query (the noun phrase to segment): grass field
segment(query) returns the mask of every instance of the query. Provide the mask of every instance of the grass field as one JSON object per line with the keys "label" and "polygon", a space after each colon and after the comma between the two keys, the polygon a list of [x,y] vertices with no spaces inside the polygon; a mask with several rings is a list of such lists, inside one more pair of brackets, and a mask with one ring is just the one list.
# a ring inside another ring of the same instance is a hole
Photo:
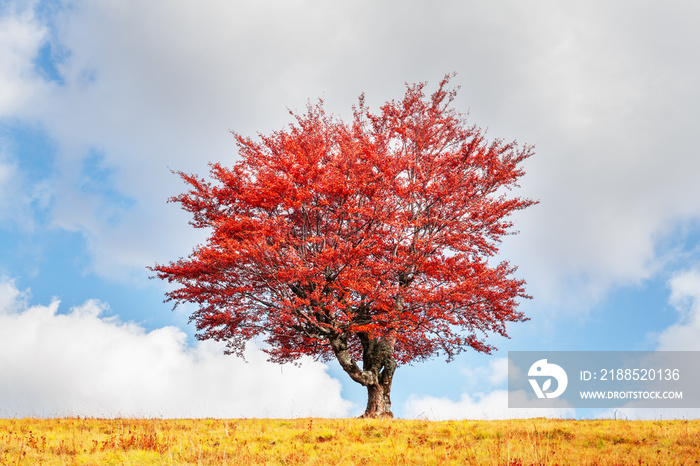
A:
{"label": "grass field", "polygon": [[280,420],[276,419],[228,420],[210,419],[188,420],[153,419],[0,419],[0,465],[108,465],[183,464],[216,465],[263,464],[305,465],[398,464],[557,465],[677,465],[700,464],[700,421],[681,421],[565,420],[539,419],[496,421],[460,421],[434,422],[414,420],[308,419]]}

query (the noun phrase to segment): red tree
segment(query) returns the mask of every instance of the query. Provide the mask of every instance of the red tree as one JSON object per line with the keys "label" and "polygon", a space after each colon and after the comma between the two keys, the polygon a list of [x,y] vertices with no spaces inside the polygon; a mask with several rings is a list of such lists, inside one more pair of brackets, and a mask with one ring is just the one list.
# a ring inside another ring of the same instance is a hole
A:
{"label": "red tree", "polygon": [[200,306],[190,319],[196,323],[198,338],[226,341],[228,353],[242,354],[246,341],[265,334],[270,360],[282,363],[310,354],[325,361],[335,357],[349,377],[369,390],[365,417],[391,417],[390,389],[396,365],[443,354],[449,360],[467,347],[488,354],[494,348],[483,340],[491,332],[507,337],[505,323],[528,320],[517,309],[517,298],[525,298],[524,281],[510,277],[516,268],[505,262],[490,264],[501,238],[512,225],[508,214],[534,204],[531,200],[505,195],[525,172],[518,165],[532,154],[532,148],[496,140],[488,144],[481,129],[466,126],[462,115],[450,107],[457,90],[448,90],[448,75],[428,99],[424,93],[424,83],[408,86],[403,100],[387,102],[377,114],[369,112],[361,95],[351,125],[324,114],[323,102],[308,107],[288,128],[254,140],[234,133],[241,160],[229,169],[218,164],[211,165],[211,182],[197,176],[178,173],[191,187],[190,191],[172,198],[193,215],[193,226],[213,230],[206,244],[196,248],[188,258],[152,268],[157,277],[179,284],[166,300]]}

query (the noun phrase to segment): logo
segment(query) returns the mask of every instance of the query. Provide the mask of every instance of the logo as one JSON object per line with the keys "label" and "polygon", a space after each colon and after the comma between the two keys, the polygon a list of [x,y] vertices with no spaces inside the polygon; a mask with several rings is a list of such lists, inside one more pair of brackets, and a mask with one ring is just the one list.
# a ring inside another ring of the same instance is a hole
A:
{"label": "logo", "polygon": [[[528,372],[528,377],[548,377],[540,387],[536,379],[528,379],[538,398],[556,398],[563,394],[568,384],[568,378],[566,372],[559,365],[548,363],[546,359],[542,359],[535,362],[530,368]],[[549,392],[552,382],[553,377],[557,382],[556,390]]]}

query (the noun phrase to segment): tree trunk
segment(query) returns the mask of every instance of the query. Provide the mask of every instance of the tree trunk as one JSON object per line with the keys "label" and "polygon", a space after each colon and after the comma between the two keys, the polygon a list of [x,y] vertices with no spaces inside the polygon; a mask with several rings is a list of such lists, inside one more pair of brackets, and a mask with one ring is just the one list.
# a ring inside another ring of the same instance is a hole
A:
{"label": "tree trunk", "polygon": [[370,385],[367,386],[368,396],[368,400],[366,409],[361,418],[393,418],[393,414],[391,410],[391,402],[390,397],[391,383],[390,381],[387,385],[379,383]]}
{"label": "tree trunk", "polygon": [[396,363],[393,357],[394,343],[394,339],[369,339],[365,333],[357,334],[362,342],[363,350],[363,369],[376,374],[375,382],[367,385],[368,393],[368,401],[365,413],[360,417],[365,418],[392,418],[390,394],[393,377],[396,367]]}
{"label": "tree trunk", "polygon": [[393,414],[391,411],[391,404],[389,394],[384,392],[384,386],[377,384],[367,386],[368,396],[367,406],[365,412],[360,418],[393,418]]}
{"label": "tree trunk", "polygon": [[368,400],[366,409],[361,418],[392,418],[390,394],[393,377],[396,367],[396,362],[393,357],[394,343],[393,339],[371,339],[364,333],[356,334],[361,339],[363,350],[363,366],[361,370],[355,361],[350,355],[347,348],[348,335],[337,335],[330,339],[330,343],[341,366],[353,380],[368,388]]}

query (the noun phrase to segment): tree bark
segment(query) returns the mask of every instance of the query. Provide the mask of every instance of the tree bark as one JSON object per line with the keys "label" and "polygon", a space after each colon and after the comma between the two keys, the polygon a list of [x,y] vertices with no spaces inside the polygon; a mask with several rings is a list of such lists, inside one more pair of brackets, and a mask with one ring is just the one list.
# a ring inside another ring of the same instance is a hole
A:
{"label": "tree bark", "polygon": [[393,418],[390,395],[393,378],[396,367],[396,362],[393,357],[394,343],[393,339],[370,339],[366,333],[358,333],[363,349],[363,368],[361,369],[350,355],[347,348],[348,335],[343,335],[331,338],[330,342],[337,359],[344,370],[353,380],[367,388],[368,398],[366,409],[361,418]]}
{"label": "tree bark", "polygon": [[363,369],[376,374],[376,383],[367,385],[368,395],[368,401],[365,413],[360,417],[365,418],[393,418],[393,414],[391,410],[391,401],[390,396],[393,377],[396,367],[396,363],[393,357],[394,343],[393,339],[370,339],[366,333],[359,333],[358,336],[362,342],[363,352]]}
{"label": "tree bark", "polygon": [[391,410],[390,391],[390,386],[387,386],[379,384],[367,385],[368,399],[366,410],[359,418],[393,418],[393,414]]}

